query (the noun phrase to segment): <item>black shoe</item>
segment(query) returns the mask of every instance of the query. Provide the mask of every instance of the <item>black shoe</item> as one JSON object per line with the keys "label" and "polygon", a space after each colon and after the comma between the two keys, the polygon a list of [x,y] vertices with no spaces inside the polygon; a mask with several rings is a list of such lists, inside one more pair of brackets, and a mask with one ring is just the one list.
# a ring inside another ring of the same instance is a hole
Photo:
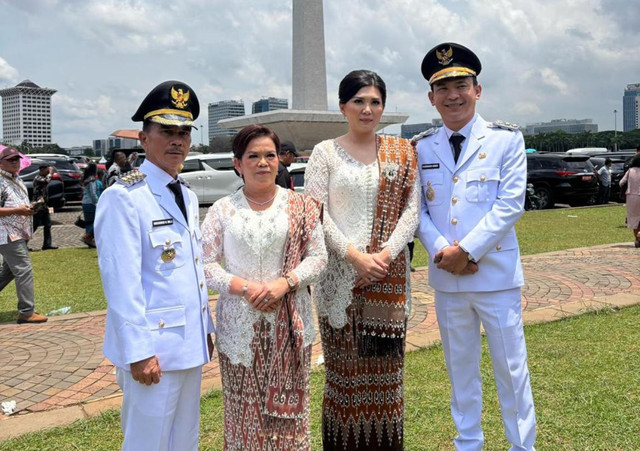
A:
{"label": "black shoe", "polygon": [[45,250],[54,250],[59,248],[56,246],[48,246],[46,247],[42,247],[43,252]]}

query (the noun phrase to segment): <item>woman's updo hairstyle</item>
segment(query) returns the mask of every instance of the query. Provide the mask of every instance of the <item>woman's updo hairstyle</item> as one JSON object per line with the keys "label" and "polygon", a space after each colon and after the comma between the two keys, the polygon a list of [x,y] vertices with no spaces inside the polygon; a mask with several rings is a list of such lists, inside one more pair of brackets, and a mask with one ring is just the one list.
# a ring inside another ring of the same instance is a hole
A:
{"label": "woman's updo hairstyle", "polygon": [[375,72],[368,70],[354,70],[345,76],[340,83],[338,92],[339,100],[341,104],[347,103],[350,99],[354,97],[361,88],[372,86],[378,88],[381,96],[383,107],[386,105],[386,85],[380,76]]}

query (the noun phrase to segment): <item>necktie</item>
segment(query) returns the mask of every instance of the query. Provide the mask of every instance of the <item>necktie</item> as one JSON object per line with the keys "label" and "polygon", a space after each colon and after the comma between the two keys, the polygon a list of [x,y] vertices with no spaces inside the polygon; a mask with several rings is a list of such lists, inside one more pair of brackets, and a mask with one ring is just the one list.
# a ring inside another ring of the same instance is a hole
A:
{"label": "necktie", "polygon": [[181,183],[178,181],[174,181],[167,185],[170,190],[174,193],[175,197],[175,201],[182,213],[185,219],[188,222],[185,204],[183,196],[181,189]]}
{"label": "necktie", "polygon": [[463,141],[465,140],[465,136],[455,133],[453,133],[449,140],[453,147],[454,153],[454,162],[458,163],[457,162],[460,155],[462,146],[461,146]]}

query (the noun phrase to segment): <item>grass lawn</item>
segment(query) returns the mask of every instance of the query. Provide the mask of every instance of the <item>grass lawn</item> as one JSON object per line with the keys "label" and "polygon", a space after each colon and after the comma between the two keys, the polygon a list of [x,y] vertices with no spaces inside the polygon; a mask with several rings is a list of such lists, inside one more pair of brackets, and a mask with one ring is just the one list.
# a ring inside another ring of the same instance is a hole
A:
{"label": "grass lawn", "polygon": [[[34,271],[34,282],[36,310],[45,314],[51,311],[67,306],[71,307],[71,313],[84,312],[107,309],[99,273],[96,249],[80,248],[68,248],[57,250],[30,252]],[[16,321],[17,313],[17,301],[15,283],[11,282],[0,294],[0,322]]]}
{"label": "grass lawn", "polygon": [[[622,310],[595,312],[552,323],[527,326],[526,331],[533,390],[539,427],[537,449],[558,451],[567,450],[638,450],[640,431],[640,358],[640,306]],[[448,402],[449,388],[441,347],[436,346],[407,354],[406,366],[405,449],[409,451],[438,450],[452,450],[451,438],[456,434],[450,418]],[[78,422],[70,426],[33,434],[0,443],[0,451],[26,450],[118,450],[121,438],[118,411],[108,411],[98,417]],[[508,448],[503,432],[486,341],[483,345],[482,368],[485,397],[484,410],[485,450],[504,450]],[[222,450],[222,394],[214,390],[202,399],[200,450]],[[322,371],[312,373],[311,421],[312,425],[313,450],[320,449],[320,414],[324,375]]]}

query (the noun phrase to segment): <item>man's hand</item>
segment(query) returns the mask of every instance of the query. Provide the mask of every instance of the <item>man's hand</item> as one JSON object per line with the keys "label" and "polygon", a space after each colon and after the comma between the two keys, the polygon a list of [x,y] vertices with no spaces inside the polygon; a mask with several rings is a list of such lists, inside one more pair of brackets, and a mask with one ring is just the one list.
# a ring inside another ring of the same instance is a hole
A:
{"label": "man's hand", "polygon": [[461,275],[469,263],[468,256],[459,246],[448,246],[437,253],[434,257],[434,263],[437,263],[437,267],[456,275]]}
{"label": "man's hand", "polygon": [[208,348],[209,358],[210,360],[212,358],[214,349],[214,345],[213,340],[211,334],[207,334],[207,344]]}
{"label": "man's hand", "polygon": [[459,275],[468,275],[475,274],[478,270],[478,264],[474,262],[469,261],[467,265]]}
{"label": "man's hand", "polygon": [[137,381],[146,385],[150,385],[154,383],[158,384],[162,376],[162,372],[156,356],[151,357],[137,362],[132,363],[130,367],[132,378]]}
{"label": "man's hand", "polygon": [[28,205],[20,205],[22,206],[15,207],[14,210],[14,214],[18,215],[27,216],[32,216],[37,212]]}

